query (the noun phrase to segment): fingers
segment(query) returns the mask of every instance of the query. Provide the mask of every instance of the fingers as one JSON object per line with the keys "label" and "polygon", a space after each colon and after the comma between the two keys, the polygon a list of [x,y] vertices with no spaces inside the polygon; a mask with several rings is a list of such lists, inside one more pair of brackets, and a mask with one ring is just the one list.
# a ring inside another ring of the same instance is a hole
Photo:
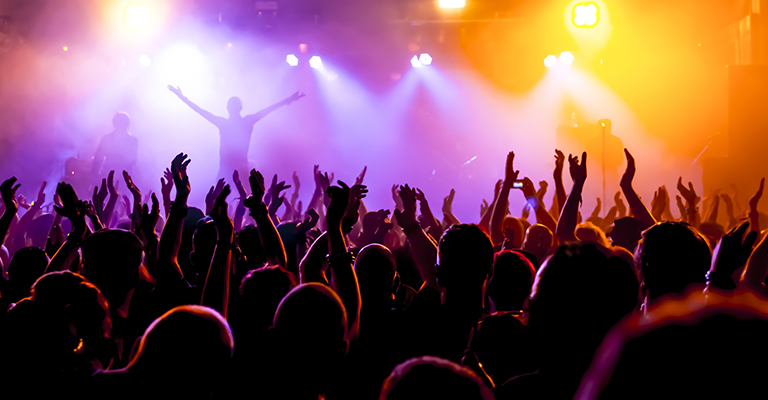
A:
{"label": "fingers", "polygon": [[582,159],[581,166],[585,166],[587,161],[587,154],[588,153],[584,152],[582,154]]}

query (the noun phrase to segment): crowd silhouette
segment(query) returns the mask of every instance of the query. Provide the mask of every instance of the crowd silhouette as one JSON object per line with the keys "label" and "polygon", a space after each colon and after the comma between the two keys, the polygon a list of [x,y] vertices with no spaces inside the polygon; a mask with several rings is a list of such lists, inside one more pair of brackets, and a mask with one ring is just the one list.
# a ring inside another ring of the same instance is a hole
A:
{"label": "crowd silhouette", "polygon": [[[740,398],[761,396],[768,328],[768,242],[761,230],[766,217],[758,211],[764,180],[746,207],[725,191],[714,191],[702,201],[692,184],[677,183],[679,217],[673,216],[670,191],[660,186],[648,208],[632,185],[635,170],[642,167],[625,148],[626,168],[608,213],[600,214],[601,203],[586,219],[579,210],[589,169],[587,152],[575,157],[555,150],[553,205],[544,204],[548,181],[538,183],[514,168],[514,152],[507,155],[504,179],[497,182],[491,203],[484,202],[476,222],[459,221],[451,210],[457,187],[442,200],[442,219],[430,209],[426,193],[405,183],[392,186],[392,209],[367,210],[365,170],[349,185],[314,166],[314,191],[305,208],[298,202],[300,181],[294,172],[294,193],[276,176],[267,181],[259,170],[244,171],[245,158],[230,152],[244,149],[254,123],[274,109],[302,98],[300,92],[255,115],[241,117],[239,99],[229,99],[229,119],[212,116],[186,99],[178,88],[169,89],[220,129],[222,138],[221,172],[230,175],[209,190],[203,205],[187,203],[195,180],[186,173],[191,160],[180,152],[161,176],[161,198],[141,192],[128,171],[135,158],[125,157],[123,170],[110,170],[87,199],[66,183],[58,183],[52,213],[44,213],[46,182],[32,204],[15,194],[19,186],[15,177],[2,182],[0,313],[2,398],[83,398],[456,399]],[[117,114],[112,140],[130,141],[127,116]],[[511,193],[527,199],[522,215],[513,216],[508,208]],[[108,142],[94,169],[111,168]],[[114,174],[121,174],[129,196],[122,200]],[[572,184],[566,192],[563,174],[567,168]],[[239,177],[248,171],[247,188]],[[235,208],[226,199],[238,197]]]}

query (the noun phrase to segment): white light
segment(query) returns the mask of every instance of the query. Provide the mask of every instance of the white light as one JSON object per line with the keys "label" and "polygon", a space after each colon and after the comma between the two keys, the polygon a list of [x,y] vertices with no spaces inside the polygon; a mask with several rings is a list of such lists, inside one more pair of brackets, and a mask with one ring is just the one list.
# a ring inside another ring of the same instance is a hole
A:
{"label": "white light", "polygon": [[572,64],[574,60],[574,55],[570,52],[566,51],[561,53],[560,58],[560,62],[561,60],[564,64],[568,65]]}
{"label": "white light", "polygon": [[544,60],[544,65],[548,68],[550,68],[554,66],[557,62],[557,57],[553,55],[548,55]]}
{"label": "white light", "polygon": [[152,60],[151,62],[151,58],[147,55],[141,55],[139,58],[139,62],[142,66],[147,67],[151,66]]}
{"label": "white light", "polygon": [[144,27],[149,25],[150,15],[150,11],[148,6],[143,4],[131,4],[125,7],[124,14],[124,19],[125,23],[129,28],[133,28]]}
{"label": "white light", "polygon": [[309,63],[311,68],[315,69],[319,69],[323,67],[322,61],[320,57],[318,56],[314,56],[310,58]]}
{"label": "white light", "polygon": [[286,56],[286,61],[290,66],[294,67],[298,65],[299,61],[297,57],[293,54],[288,54],[290,55]]}
{"label": "white light", "polygon": [[415,68],[420,68],[424,67],[424,64],[420,61],[418,56],[413,56],[413,57],[410,61],[412,66]]}
{"label": "white light", "polygon": [[463,8],[467,5],[465,0],[439,0],[438,4],[440,8],[455,9]]}
{"label": "white light", "polygon": [[427,53],[423,53],[419,56],[419,60],[424,66],[428,66],[432,64],[432,57]]}
{"label": "white light", "polygon": [[194,92],[203,86],[207,76],[208,68],[208,64],[205,57],[198,48],[190,44],[178,44],[166,50],[154,60],[158,76],[162,82],[167,82],[173,86],[180,86],[186,90]]}

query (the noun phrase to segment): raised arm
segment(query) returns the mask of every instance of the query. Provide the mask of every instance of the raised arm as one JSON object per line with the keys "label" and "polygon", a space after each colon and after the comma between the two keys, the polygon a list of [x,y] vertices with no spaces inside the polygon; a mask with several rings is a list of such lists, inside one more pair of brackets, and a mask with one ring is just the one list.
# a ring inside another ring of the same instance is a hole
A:
{"label": "raised arm", "polygon": [[158,280],[164,277],[170,278],[183,276],[181,269],[178,263],[178,255],[181,243],[183,221],[187,214],[188,210],[187,201],[191,188],[187,174],[186,169],[191,160],[187,160],[187,155],[180,153],[172,160],[171,169],[176,190],[176,196],[171,208],[167,221],[162,233],[159,244],[157,269],[158,275]]}
{"label": "raised arm", "polygon": [[403,211],[395,209],[395,217],[399,226],[401,226],[407,238],[413,258],[416,262],[422,280],[429,287],[438,288],[436,277],[435,264],[437,257],[437,247],[422,229],[416,217],[416,191],[407,185],[400,187],[399,196],[401,197],[403,205]]}
{"label": "raised arm", "polygon": [[194,111],[216,126],[220,126],[226,119],[215,115],[210,112],[203,109],[191,101],[185,96],[183,95],[181,90],[178,86],[174,87],[168,84],[168,89],[173,93],[178,96],[180,100],[181,100]]}
{"label": "raised arm", "polygon": [[261,173],[253,169],[250,174],[249,180],[253,194],[246,199],[244,204],[249,210],[251,217],[253,217],[258,227],[267,261],[285,268],[287,263],[284,245],[279,235],[275,226],[269,216],[267,207],[263,201],[265,190],[264,179]]}
{"label": "raised arm", "polygon": [[505,178],[498,198],[494,206],[490,223],[490,236],[494,245],[500,245],[503,241],[502,223],[506,212],[510,189],[512,188],[514,181],[518,179],[519,171],[514,171],[514,152],[509,152],[507,157],[505,171]]}
{"label": "raised arm", "polygon": [[360,306],[361,302],[358,282],[351,255],[348,253],[342,230],[342,223],[345,217],[350,201],[355,201],[365,195],[359,190],[352,190],[339,180],[341,187],[331,186],[328,193],[331,199],[326,218],[328,230],[327,229],[329,257],[329,268],[331,272],[331,278],[332,288],[336,291],[343,303],[347,312],[350,338],[355,336],[359,326]]}
{"label": "raised arm", "polygon": [[560,212],[566,201],[566,195],[563,183],[562,176],[564,165],[565,157],[562,151],[555,149],[555,168],[553,174],[556,188],[555,195],[553,202],[554,218],[559,218]]}
{"label": "raised arm", "polygon": [[643,229],[655,225],[656,221],[634,190],[632,186],[632,181],[636,172],[635,161],[630,152],[625,148],[624,150],[627,161],[627,166],[625,172],[620,181],[620,185],[632,213],[634,217],[643,223]]}
{"label": "raised arm", "polygon": [[248,115],[244,117],[249,123],[254,124],[271,113],[282,107],[289,105],[294,102],[305,96],[306,95],[300,92],[296,92],[288,97],[268,107],[261,110],[256,113]]}
{"label": "raised arm", "polygon": [[764,188],[765,178],[762,178],[757,193],[750,199],[749,204],[750,209],[749,211],[749,215],[751,230],[754,231],[760,232],[759,220],[758,205],[763,193]]}
{"label": "raised arm", "polygon": [[532,181],[527,177],[523,179],[523,185],[521,189],[526,199],[527,204],[534,208],[537,222],[538,223],[547,227],[553,232],[556,231],[557,223],[548,212],[534,188]]}
{"label": "raised arm", "polygon": [[575,232],[578,216],[578,211],[582,198],[582,194],[587,175],[587,164],[586,166],[587,153],[583,151],[580,165],[577,157],[569,155],[569,169],[573,182],[573,186],[571,192],[568,196],[557,224],[556,231],[558,238],[562,244],[576,240]]}
{"label": "raised arm", "polygon": [[228,205],[225,198],[230,194],[230,188],[228,184],[222,188],[215,201],[210,214],[218,231],[218,240],[213,260],[208,272],[200,304],[216,309],[226,318],[227,314],[229,295],[229,286],[231,266],[231,258],[234,235],[233,221],[229,218],[227,211]]}

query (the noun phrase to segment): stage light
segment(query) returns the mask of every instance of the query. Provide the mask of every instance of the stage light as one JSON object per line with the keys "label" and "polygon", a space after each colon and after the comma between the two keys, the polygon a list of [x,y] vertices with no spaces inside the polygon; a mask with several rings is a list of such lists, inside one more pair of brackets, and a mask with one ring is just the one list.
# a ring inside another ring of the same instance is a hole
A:
{"label": "stage light", "polygon": [[544,63],[545,67],[550,68],[554,66],[557,62],[557,57],[553,55],[549,55],[544,59]]}
{"label": "stage light", "polygon": [[298,65],[299,61],[297,57],[293,54],[288,54],[290,55],[286,56],[286,61],[290,66],[294,67]]}
{"label": "stage light", "polygon": [[66,51],[64,52],[68,51],[68,46],[63,46],[63,51]]}
{"label": "stage light", "polygon": [[419,59],[418,59],[424,66],[428,66],[432,64],[432,57],[427,53],[422,53],[419,57]]}
{"label": "stage light", "polygon": [[456,9],[463,8],[467,5],[465,0],[439,0],[438,4],[440,8],[447,9]]}
{"label": "stage light", "polygon": [[413,57],[410,61],[411,65],[415,68],[420,68],[424,67],[424,64],[420,61],[418,56],[413,56]]}
{"label": "stage light", "polygon": [[316,69],[321,69],[323,66],[321,58],[318,56],[314,56],[310,58],[309,63],[311,68]]}
{"label": "stage light", "polygon": [[574,55],[570,52],[566,51],[561,53],[559,60],[563,62],[564,64],[568,65],[572,64],[574,60]]}
{"label": "stage light", "polygon": [[126,7],[124,13],[124,20],[126,25],[130,28],[134,28],[145,27],[149,24],[150,16],[150,12],[149,7],[143,4],[131,4]]}
{"label": "stage light", "polygon": [[600,11],[598,5],[594,2],[587,2],[585,3],[580,3],[575,5],[572,10],[572,21],[574,25],[579,28],[593,28],[598,24],[600,17]]}

